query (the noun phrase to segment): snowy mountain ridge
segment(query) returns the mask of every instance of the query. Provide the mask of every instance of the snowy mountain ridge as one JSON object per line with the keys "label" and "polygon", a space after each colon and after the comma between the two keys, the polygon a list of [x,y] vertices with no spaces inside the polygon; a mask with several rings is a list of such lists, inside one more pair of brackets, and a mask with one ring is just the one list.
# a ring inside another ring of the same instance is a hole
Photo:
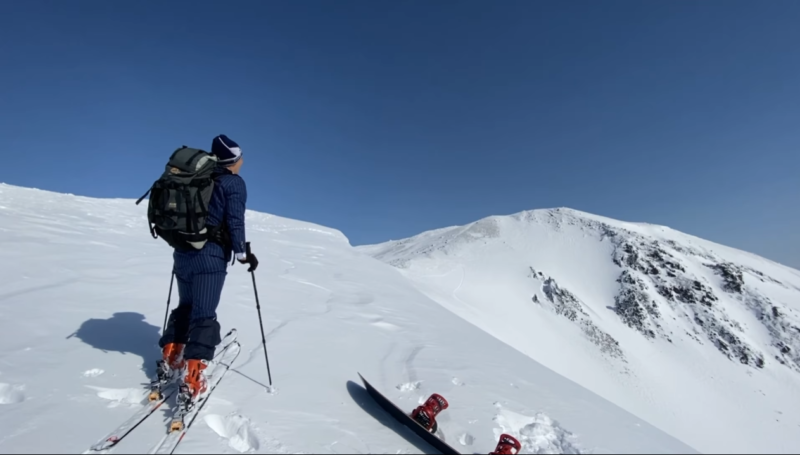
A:
{"label": "snowy mountain ridge", "polygon": [[[527,211],[507,216],[493,216],[469,224],[431,231],[406,239],[358,249],[400,269],[419,289],[445,307],[545,365],[704,450],[713,450],[696,430],[710,417],[731,423],[716,436],[722,438],[734,427],[740,439],[728,449],[738,451],[748,445],[746,429],[756,428],[779,439],[782,432],[800,433],[800,413],[794,411],[791,425],[781,418],[790,402],[795,411],[800,403],[800,272],[754,255],[656,225],[623,222],[574,210],[563,208]],[[741,407],[731,403],[731,396],[746,396],[748,419],[732,409],[734,418],[696,411],[698,400],[716,409]],[[570,346],[578,333],[584,341],[583,346]],[[680,389],[697,388],[698,398]],[[792,442],[792,451],[800,447],[800,437]],[[753,387],[754,379],[765,382],[763,387]]]}
{"label": "snowy mountain ridge", "polygon": [[[758,318],[774,337],[771,353],[778,362],[800,371],[800,322],[796,310],[778,302],[774,303],[755,288],[748,288],[744,280],[745,274],[762,283],[771,283],[786,290],[800,292],[800,287],[785,283],[750,266],[735,264],[714,253],[708,242],[694,237],[699,244],[688,243],[680,244],[671,238],[652,238],[652,232],[667,232],[687,238],[691,237],[663,226],[641,223],[625,223],[570,209],[558,208],[550,210],[526,211],[510,216],[515,220],[548,224],[557,232],[562,232],[564,224],[580,227],[584,232],[598,235],[600,240],[608,239],[613,246],[612,262],[622,270],[618,279],[619,291],[615,298],[615,311],[626,324],[649,338],[660,337],[670,341],[662,326],[658,302],[666,303],[676,312],[680,303],[689,304],[681,315],[694,325],[691,337],[703,332],[726,357],[760,368],[764,366],[764,355],[738,338],[733,332],[743,332],[741,325],[727,316],[724,309],[713,305],[719,300],[711,286],[700,281],[709,282],[707,277],[700,278],[681,265],[686,256],[697,258],[719,278],[716,288],[722,290],[754,311]],[[415,257],[432,255],[436,249],[447,254],[463,243],[469,243],[483,239],[500,237],[499,217],[490,217],[464,227],[454,227],[432,231],[410,239],[360,248],[397,267],[404,268]],[[576,309],[569,310],[571,321],[578,317],[572,313],[583,307],[569,291],[561,290],[553,278],[545,276],[531,267],[531,278],[543,280],[541,287],[550,302],[558,301],[558,311],[563,313],[565,304]],[[648,291],[657,293],[662,299],[648,297]],[[538,303],[540,297],[535,293],[532,298]],[[768,261],[755,255],[756,260]],[[769,264],[773,267],[784,267],[777,264]]]}

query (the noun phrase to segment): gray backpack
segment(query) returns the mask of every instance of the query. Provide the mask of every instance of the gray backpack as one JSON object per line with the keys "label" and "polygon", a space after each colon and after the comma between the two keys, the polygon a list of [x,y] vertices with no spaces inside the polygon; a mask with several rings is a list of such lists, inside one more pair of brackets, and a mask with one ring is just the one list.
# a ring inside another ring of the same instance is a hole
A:
{"label": "gray backpack", "polygon": [[147,215],[151,234],[155,238],[160,237],[174,248],[179,250],[202,249],[213,234],[206,225],[208,210],[215,184],[213,172],[217,164],[217,159],[214,155],[199,149],[183,146],[175,151],[170,158],[163,174],[136,203],[137,205],[150,193],[150,197]]}

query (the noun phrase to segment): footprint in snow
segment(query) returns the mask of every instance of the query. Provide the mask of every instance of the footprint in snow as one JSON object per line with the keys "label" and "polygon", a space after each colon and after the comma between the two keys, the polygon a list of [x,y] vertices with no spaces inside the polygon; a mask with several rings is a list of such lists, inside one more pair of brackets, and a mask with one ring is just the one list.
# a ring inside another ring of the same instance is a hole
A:
{"label": "footprint in snow", "polygon": [[130,405],[128,406],[143,404],[147,397],[148,392],[145,390],[136,388],[118,389],[113,389],[91,386],[86,386],[97,391],[98,398],[99,397],[110,401],[109,407],[116,407],[122,405]]}
{"label": "footprint in snow", "polygon": [[13,385],[4,383],[0,383],[0,405],[16,404],[21,403],[25,400],[25,396],[23,392],[26,386],[22,385]]}
{"label": "footprint in snow", "polygon": [[463,446],[471,446],[474,442],[474,438],[471,434],[467,433],[463,433],[460,437],[459,439],[459,443]]}
{"label": "footprint in snow", "polygon": [[83,373],[83,377],[90,378],[98,377],[99,376],[103,374],[104,374],[104,370],[100,369],[91,369],[89,370],[88,370]]}
{"label": "footprint in snow", "polygon": [[228,446],[234,450],[241,453],[259,450],[260,444],[257,435],[248,418],[237,414],[232,414],[225,416],[211,414],[204,417],[206,424],[223,439],[227,440]]}

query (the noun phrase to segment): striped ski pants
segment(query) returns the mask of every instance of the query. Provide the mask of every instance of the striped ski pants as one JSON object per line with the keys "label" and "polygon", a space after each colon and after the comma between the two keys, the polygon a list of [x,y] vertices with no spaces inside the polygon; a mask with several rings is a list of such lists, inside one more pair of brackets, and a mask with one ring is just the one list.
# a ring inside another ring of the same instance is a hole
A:
{"label": "striped ski pants", "polygon": [[220,325],[215,318],[227,272],[227,261],[223,258],[207,254],[174,252],[174,272],[177,280],[180,299],[178,307],[171,313],[167,328],[160,342],[161,348],[168,343],[185,343],[184,359],[212,360],[215,348],[221,342]]}

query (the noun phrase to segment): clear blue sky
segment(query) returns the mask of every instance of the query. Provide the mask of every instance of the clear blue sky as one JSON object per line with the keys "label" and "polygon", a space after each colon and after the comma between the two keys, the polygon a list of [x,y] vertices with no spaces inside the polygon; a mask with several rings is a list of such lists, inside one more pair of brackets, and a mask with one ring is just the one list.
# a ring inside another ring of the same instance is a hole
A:
{"label": "clear blue sky", "polygon": [[800,1],[605,1],[601,2],[345,1],[48,1],[0,1],[0,182],[91,196],[137,198],[162,171],[165,159],[180,144],[208,148],[212,137],[223,132],[240,143],[247,159],[244,171],[250,194],[249,208],[339,228],[357,245],[416,235],[421,231],[529,209],[566,206],[624,220],[660,223],[800,268]]}

